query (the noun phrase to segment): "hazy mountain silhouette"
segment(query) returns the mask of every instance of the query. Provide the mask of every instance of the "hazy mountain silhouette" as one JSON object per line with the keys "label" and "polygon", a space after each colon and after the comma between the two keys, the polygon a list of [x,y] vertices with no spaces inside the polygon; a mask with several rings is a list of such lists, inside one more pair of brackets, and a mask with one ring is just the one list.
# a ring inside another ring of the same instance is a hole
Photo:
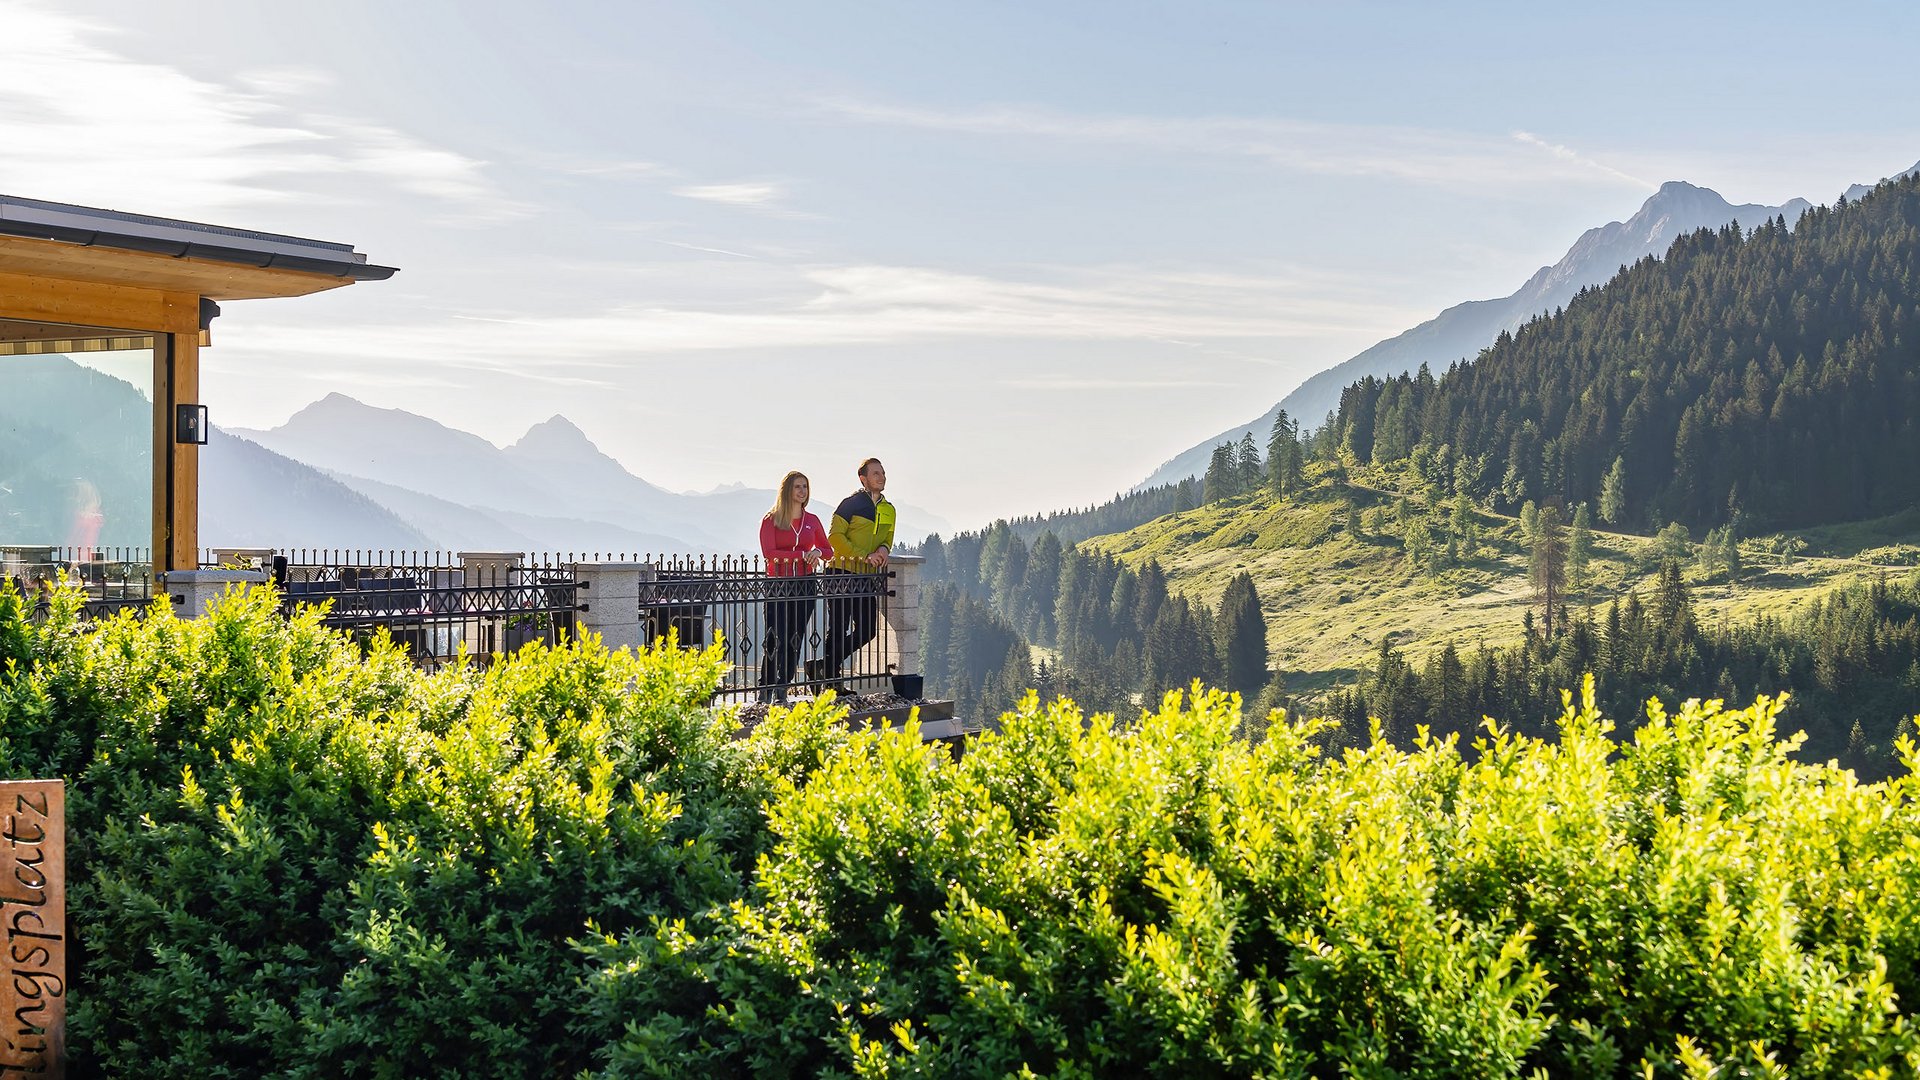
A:
{"label": "hazy mountain silhouette", "polygon": [[292,545],[315,547],[354,547],[421,549],[435,546],[432,536],[372,500],[315,469],[215,427],[200,457],[200,540],[203,547],[258,547]]}
{"label": "hazy mountain silhouette", "polygon": [[[404,410],[377,408],[336,392],[300,410],[279,428],[242,433],[248,438],[321,470],[428,533],[439,545],[595,552],[747,552],[756,548],[758,521],[772,501],[773,491],[736,485],[701,494],[671,493],[635,475],[598,448],[574,423],[559,415],[535,425],[512,445],[500,449],[482,438]],[[948,527],[941,518],[902,506],[903,542]]]}
{"label": "hazy mountain silhouette", "polygon": [[147,546],[151,539],[151,407],[149,399],[132,384],[57,354],[0,357],[0,545]]}
{"label": "hazy mountain silhouette", "polygon": [[[1776,207],[1756,204],[1732,205],[1714,191],[1675,180],[1661,186],[1632,217],[1586,231],[1557,263],[1540,269],[1514,293],[1503,298],[1462,303],[1401,334],[1378,343],[1341,364],[1315,374],[1256,419],[1201,442],[1164,463],[1138,486],[1149,487],[1204,474],[1215,444],[1239,441],[1249,430],[1263,449],[1277,414],[1283,409],[1306,429],[1318,427],[1338,405],[1342,389],[1368,375],[1390,378],[1428,363],[1436,377],[1455,361],[1474,358],[1504,331],[1512,331],[1530,319],[1563,306],[1582,288],[1606,282],[1622,267],[1648,255],[1662,255],[1678,235],[1700,228],[1718,228],[1736,220],[1747,228],[1780,214],[1791,224],[1812,204],[1798,198]],[[1870,188],[1854,185],[1845,197],[1853,199]]]}
{"label": "hazy mountain silhouette", "polygon": [[[146,547],[151,541],[151,403],[136,386],[57,354],[0,358],[0,542]],[[276,544],[410,548],[432,546],[429,536],[369,499],[316,470],[215,427],[200,457],[201,543],[209,547],[266,546]],[[84,507],[92,499],[98,514]]]}

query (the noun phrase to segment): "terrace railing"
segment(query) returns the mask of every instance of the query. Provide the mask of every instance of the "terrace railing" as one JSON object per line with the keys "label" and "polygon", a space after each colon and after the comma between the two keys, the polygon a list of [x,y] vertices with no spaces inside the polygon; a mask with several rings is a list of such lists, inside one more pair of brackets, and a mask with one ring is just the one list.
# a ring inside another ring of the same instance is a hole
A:
{"label": "terrace railing", "polygon": [[281,592],[283,605],[289,612],[302,605],[325,605],[322,624],[362,635],[384,629],[421,666],[433,671],[464,656],[480,664],[536,641],[555,645],[577,633],[576,618],[582,607],[571,558],[544,554],[328,550],[263,553],[258,560]]}
{"label": "terrace railing", "polygon": [[[686,648],[720,647],[727,666],[716,699],[761,700],[834,688],[847,692],[888,688],[902,671],[894,646],[914,647],[895,633],[893,571],[792,568],[800,573],[772,575],[758,557],[307,549],[211,549],[200,558],[202,568],[256,571],[274,583],[289,614],[303,605],[324,605],[323,624],[362,636],[385,630],[422,667],[435,670],[463,656],[482,664],[536,641],[558,644],[585,628],[592,600],[580,567],[625,566],[638,580],[637,611],[623,598],[613,604],[638,619],[638,642],[651,645],[671,640]],[[164,591],[153,575],[147,550],[0,547],[0,569],[44,613],[57,583],[63,579],[82,590],[85,615],[100,618],[124,608],[145,606]]]}
{"label": "terrace railing", "polygon": [[52,590],[63,583],[82,592],[82,614],[88,618],[105,618],[121,610],[147,608],[157,591],[149,549],[130,547],[85,548],[54,546],[0,546],[0,576],[11,580],[16,590],[27,600],[36,619],[44,618],[50,607]]}
{"label": "terrace railing", "polygon": [[[771,575],[760,557],[655,557],[648,560],[653,572],[639,587],[639,611],[644,641],[651,643],[671,638],[684,647],[721,646],[728,668],[716,697],[737,699],[763,699],[830,688],[846,690],[900,675],[885,628],[892,577],[886,570]],[[832,639],[836,628],[849,636],[857,627],[871,628],[870,640],[852,651]],[[791,660],[791,678],[781,678]],[[777,655],[791,648],[791,657]]]}

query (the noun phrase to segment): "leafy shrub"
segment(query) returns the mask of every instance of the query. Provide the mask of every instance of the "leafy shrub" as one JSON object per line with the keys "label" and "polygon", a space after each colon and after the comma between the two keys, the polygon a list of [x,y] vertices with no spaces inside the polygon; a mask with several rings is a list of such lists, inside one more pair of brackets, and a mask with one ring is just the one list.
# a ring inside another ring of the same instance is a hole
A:
{"label": "leafy shrub", "polygon": [[203,621],[123,617],[89,629],[65,598],[42,627],[0,586],[0,769],[69,779],[70,902],[77,944],[71,1031],[77,1073],[166,1077],[661,1076],[1620,1076],[1915,1075],[1920,1057],[1908,1003],[1920,992],[1920,834],[1912,775],[1864,786],[1843,770],[1797,763],[1772,729],[1778,700],[1737,711],[1691,702],[1671,717],[1657,707],[1623,744],[1587,698],[1566,708],[1551,742],[1492,730],[1467,753],[1452,738],[1326,753],[1323,726],[1274,715],[1252,745],[1236,698],[1196,688],[1130,725],[1031,697],[957,761],[910,736],[847,733],[829,704],[776,713],[744,741],[704,703],[720,670],[716,654],[530,648],[494,668],[421,675],[383,641],[366,650],[304,616],[282,620],[265,593],[231,597]]}
{"label": "leafy shrub", "polygon": [[612,1043],[606,1075],[1101,1076],[1502,1076],[1542,1070],[1551,1075],[1912,1075],[1920,1055],[1910,1017],[1920,916],[1912,779],[1864,787],[1839,770],[1795,764],[1770,726],[1778,701],[1731,713],[1710,702],[1655,715],[1622,747],[1588,701],[1563,716],[1557,744],[1493,732],[1465,757],[1454,741],[1425,740],[1411,753],[1381,743],[1323,761],[1316,724],[1276,721],[1258,747],[1237,739],[1238,702],[1197,688],[1131,728],[1031,699],[956,764],[903,738],[859,738],[800,786],[784,784],[769,812],[774,844],[759,864],[750,896],[703,921],[602,939],[595,993],[625,1003],[636,1023]]}
{"label": "leafy shrub", "polygon": [[69,597],[43,626],[28,625],[17,596],[0,590],[0,767],[6,775],[68,778],[70,903],[77,946],[70,1035],[78,1072],[122,1076],[562,1076],[590,1064],[592,1049],[567,1034],[593,1003],[579,989],[588,961],[570,943],[594,925],[614,931],[705,910],[737,896],[765,834],[760,807],[776,778],[792,780],[834,740],[823,711],[795,713],[747,744],[734,741],[731,721],[704,708],[721,664],[714,653],[613,653],[592,642],[563,650],[527,649],[483,673],[464,667],[425,677],[384,640],[366,651],[306,615],[283,620],[266,591],[230,597],[195,623],[157,613],[82,627]]}

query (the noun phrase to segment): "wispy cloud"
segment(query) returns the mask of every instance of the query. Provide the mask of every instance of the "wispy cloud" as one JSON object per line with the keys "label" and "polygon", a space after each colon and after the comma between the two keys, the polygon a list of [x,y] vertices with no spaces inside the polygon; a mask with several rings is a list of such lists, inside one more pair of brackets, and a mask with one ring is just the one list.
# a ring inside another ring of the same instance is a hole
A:
{"label": "wispy cloud", "polygon": [[683,198],[712,203],[778,217],[811,217],[787,206],[788,192],[783,184],[770,181],[744,181],[731,183],[693,184],[672,188],[671,194]]}
{"label": "wispy cloud", "polygon": [[102,44],[112,30],[37,4],[0,0],[0,26],[6,27],[6,62],[0,65],[0,127],[7,135],[0,156],[0,190],[83,203],[130,206],[183,215],[215,215],[262,204],[300,200],[355,201],[402,193],[424,197],[458,218],[492,220],[526,211],[492,184],[482,162],[378,123],[308,110],[295,101],[326,85],[326,73],[306,68],[250,72],[227,84],[200,79],[172,66],[135,60]]}
{"label": "wispy cloud", "polygon": [[715,350],[789,350],[795,348],[986,339],[1049,341],[1133,341],[1182,350],[1376,333],[1380,326],[1409,325],[1428,314],[1381,304],[1351,292],[1343,281],[1312,290],[1295,277],[1170,272],[1130,266],[1056,272],[1032,279],[1004,278],[917,267],[854,265],[803,268],[771,291],[761,282],[752,298],[694,306],[623,306],[583,314],[468,317],[342,328],[320,325],[237,326],[228,332],[235,348],[291,356],[329,356],[343,350],[410,364],[504,371],[523,369],[534,355],[555,374],[636,365],[651,356]]}
{"label": "wispy cloud", "polygon": [[1524,131],[1513,131],[1512,138],[1520,143],[1547,151],[1556,159],[1584,168],[1607,174],[1651,191],[1656,189],[1658,185],[1587,157],[1566,146],[1549,142],[1532,133]]}
{"label": "wispy cloud", "polygon": [[1032,376],[1001,380],[1000,385],[1013,389],[1048,392],[1076,392],[1110,390],[1127,391],[1154,390],[1182,390],[1232,387],[1236,384],[1223,381],[1190,379],[1132,379],[1063,375],[1059,376]]}
{"label": "wispy cloud", "polygon": [[656,243],[695,252],[723,255],[741,259],[758,260],[758,256],[731,250],[663,239],[656,239]]}
{"label": "wispy cloud", "polygon": [[572,157],[558,158],[547,156],[537,162],[553,171],[575,176],[624,179],[637,178],[671,178],[681,175],[677,170],[656,162],[637,160],[597,160]]}
{"label": "wispy cloud", "polygon": [[1519,151],[1512,138],[1475,133],[1376,125],[1339,125],[1260,117],[1208,116],[1176,117],[1066,112],[1034,106],[1008,105],[961,109],[939,109],[830,98],[817,104],[821,115],[856,122],[990,136],[1028,137],[1125,146],[1171,154],[1250,158],[1277,168],[1330,175],[1384,177],[1437,186],[1503,190],[1550,180],[1583,179],[1643,184],[1637,179],[1577,155],[1542,157]]}
{"label": "wispy cloud", "polygon": [[682,197],[734,206],[753,208],[763,208],[776,204],[785,196],[779,185],[763,182],[740,183],[684,186],[674,189],[672,193]]}

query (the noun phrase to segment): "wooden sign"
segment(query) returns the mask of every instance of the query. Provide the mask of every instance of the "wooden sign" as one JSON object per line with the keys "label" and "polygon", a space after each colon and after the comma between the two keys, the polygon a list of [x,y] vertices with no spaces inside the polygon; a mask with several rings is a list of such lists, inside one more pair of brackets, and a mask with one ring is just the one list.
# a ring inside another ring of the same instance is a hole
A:
{"label": "wooden sign", "polygon": [[0,970],[0,1078],[15,1076],[64,1077],[67,975],[64,782],[56,780],[0,781],[0,924],[5,936],[4,968]]}

